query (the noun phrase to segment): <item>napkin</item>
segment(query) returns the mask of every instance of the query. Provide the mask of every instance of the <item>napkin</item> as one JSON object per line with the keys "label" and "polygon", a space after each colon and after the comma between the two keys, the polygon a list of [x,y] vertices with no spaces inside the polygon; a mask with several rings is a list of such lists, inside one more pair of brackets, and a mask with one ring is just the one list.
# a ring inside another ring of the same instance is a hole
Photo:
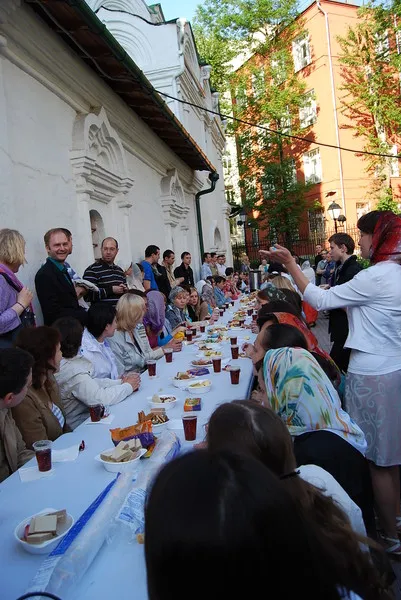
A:
{"label": "napkin", "polygon": [[104,418],[97,422],[95,422],[91,421],[90,416],[86,421],[85,420],[83,424],[98,425],[109,425],[114,419],[115,414],[110,414],[108,417]]}
{"label": "napkin", "polygon": [[32,481],[43,478],[52,476],[56,470],[52,468],[50,471],[44,472],[40,472],[36,466],[34,467],[23,467],[18,470],[20,476],[21,482],[27,482]]}
{"label": "napkin", "polygon": [[77,443],[68,448],[62,449],[52,449],[52,462],[63,462],[72,461],[76,460],[79,454],[79,444]]}

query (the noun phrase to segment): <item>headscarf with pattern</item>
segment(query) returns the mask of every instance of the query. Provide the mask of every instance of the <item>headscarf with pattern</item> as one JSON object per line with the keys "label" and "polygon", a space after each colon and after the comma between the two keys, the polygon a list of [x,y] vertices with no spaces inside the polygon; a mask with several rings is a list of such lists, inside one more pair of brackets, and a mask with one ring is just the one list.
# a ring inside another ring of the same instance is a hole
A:
{"label": "headscarf with pattern", "polygon": [[338,435],[362,453],[366,452],[367,442],[361,429],[341,407],[341,403],[338,395],[332,384],[313,356],[306,350],[299,348],[281,348],[267,351],[264,360],[263,371],[268,400],[272,409],[282,418],[287,425],[292,436],[296,436],[308,432],[326,430]]}

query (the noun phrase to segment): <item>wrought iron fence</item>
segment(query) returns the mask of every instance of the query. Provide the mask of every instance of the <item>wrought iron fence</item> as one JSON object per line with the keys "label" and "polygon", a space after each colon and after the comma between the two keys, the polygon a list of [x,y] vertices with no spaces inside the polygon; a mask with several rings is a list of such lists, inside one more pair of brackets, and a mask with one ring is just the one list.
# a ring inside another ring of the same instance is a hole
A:
{"label": "wrought iron fence", "polygon": [[[241,263],[241,257],[245,254],[249,257],[252,268],[257,268],[261,261],[260,260],[259,249],[267,249],[277,241],[264,238],[260,240],[257,236],[253,236],[248,241],[248,237],[244,243],[235,242],[232,246],[234,269],[239,271]],[[292,243],[291,250],[303,260],[313,259],[316,254],[316,245],[321,244],[324,248],[329,249],[328,240],[336,231],[327,228],[325,234],[317,233],[312,233],[306,238],[301,238],[295,239]],[[355,243],[355,253],[359,255],[358,239],[359,241],[359,231],[356,226],[348,227],[346,233],[354,239]],[[343,229],[338,229],[338,233],[343,233]]]}

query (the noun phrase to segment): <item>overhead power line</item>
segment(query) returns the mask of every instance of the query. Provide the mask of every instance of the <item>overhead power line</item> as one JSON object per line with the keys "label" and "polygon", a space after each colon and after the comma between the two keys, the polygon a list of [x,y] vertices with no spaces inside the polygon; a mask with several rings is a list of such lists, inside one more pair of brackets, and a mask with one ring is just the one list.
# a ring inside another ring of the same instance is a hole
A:
{"label": "overhead power line", "polygon": [[273,134],[303,142],[312,143],[320,146],[353,153],[366,155],[377,156],[385,158],[401,158],[401,156],[399,155],[390,154],[353,149],[326,143],[316,140],[283,132],[281,131],[271,129],[265,126],[236,117],[232,115],[226,115],[208,108],[204,107],[183,99],[177,98],[159,90],[155,89],[157,93],[168,98],[220,117],[222,119],[230,119],[233,121],[263,130]]}

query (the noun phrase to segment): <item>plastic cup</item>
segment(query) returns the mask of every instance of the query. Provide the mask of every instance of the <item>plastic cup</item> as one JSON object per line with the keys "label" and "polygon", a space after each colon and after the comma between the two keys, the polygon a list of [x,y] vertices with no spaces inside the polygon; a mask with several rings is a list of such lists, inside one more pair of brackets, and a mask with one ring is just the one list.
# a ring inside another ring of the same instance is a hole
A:
{"label": "plastic cup", "polygon": [[104,416],[105,408],[102,404],[97,404],[89,406],[89,410],[90,416],[92,422],[99,422],[102,418]]}
{"label": "plastic cup", "polygon": [[224,314],[224,310],[225,309],[221,308],[219,310],[220,317],[222,317]]}
{"label": "plastic cup", "polygon": [[257,312],[254,312],[252,315],[252,321],[255,322],[257,321]]}
{"label": "plastic cup", "polygon": [[192,329],[187,329],[185,333],[187,341],[190,342],[191,342],[193,337],[193,333]]}
{"label": "plastic cup", "polygon": [[156,375],[156,361],[152,360],[147,362],[147,366],[149,377],[155,377]]}
{"label": "plastic cup", "polygon": [[237,335],[230,335],[230,341],[231,345],[236,345],[237,343]]}
{"label": "plastic cup", "polygon": [[196,440],[197,419],[197,415],[191,415],[183,415],[182,418],[185,440],[188,441],[192,441]]}
{"label": "plastic cup", "polygon": [[234,385],[239,384],[240,371],[240,367],[231,366],[229,370],[230,373],[231,383],[232,384]]}
{"label": "plastic cup", "polygon": [[169,348],[166,348],[165,351],[165,355],[166,363],[171,363],[173,358],[173,349]]}
{"label": "plastic cup", "polygon": [[193,328],[192,329],[192,333],[193,337],[196,337],[197,333],[197,328],[195,327]]}
{"label": "plastic cup", "polygon": [[211,358],[213,366],[214,372],[215,373],[220,373],[221,371],[221,360],[222,360],[220,356],[212,356]]}
{"label": "plastic cup", "polygon": [[247,315],[250,316],[253,314],[253,308],[249,308],[248,310],[247,308]]}
{"label": "plastic cup", "polygon": [[231,306],[234,306],[234,300],[231,300],[230,304],[231,302]]}
{"label": "plastic cup", "polygon": [[200,325],[200,332],[203,333],[205,332],[205,325]]}
{"label": "plastic cup", "polygon": [[52,442],[49,440],[42,440],[33,443],[33,448],[35,452],[39,471],[44,472],[50,471],[52,467],[51,452]]}
{"label": "plastic cup", "polygon": [[231,353],[232,359],[238,359],[239,357],[239,346],[237,345],[232,345],[231,348]]}

